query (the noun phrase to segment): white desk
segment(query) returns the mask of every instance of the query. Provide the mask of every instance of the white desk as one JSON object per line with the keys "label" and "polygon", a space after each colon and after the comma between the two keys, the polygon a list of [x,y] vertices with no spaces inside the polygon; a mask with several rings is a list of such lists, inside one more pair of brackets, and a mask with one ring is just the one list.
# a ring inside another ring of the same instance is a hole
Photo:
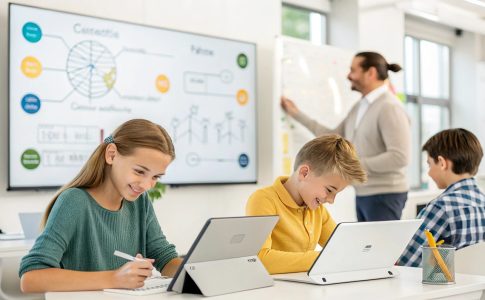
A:
{"label": "white desk", "polygon": [[[148,300],[173,299],[194,299],[198,298],[239,300],[246,299],[259,299],[263,300],[274,299],[367,299],[371,300],[382,299],[459,299],[478,299],[485,300],[485,276],[479,276],[456,274],[456,285],[425,285],[421,283],[421,268],[414,268],[398,267],[401,275],[396,278],[322,286],[298,283],[275,281],[275,285],[271,287],[207,298],[199,295],[167,293],[145,296],[141,296],[140,299]],[[106,293],[100,291],[92,291],[90,292],[68,292],[46,293],[46,300],[79,300],[84,299],[95,300],[136,299],[132,296]]]}
{"label": "white desk", "polygon": [[0,299],[42,299],[42,295],[30,295],[22,294],[20,290],[20,281],[18,277],[19,264],[22,257],[28,253],[34,242],[34,240],[12,240],[10,241],[0,241]]}
{"label": "white desk", "polygon": [[34,241],[35,240],[13,240],[5,241],[1,240],[0,243],[0,259],[6,258],[9,257],[21,257],[28,253],[28,252],[33,245]]}

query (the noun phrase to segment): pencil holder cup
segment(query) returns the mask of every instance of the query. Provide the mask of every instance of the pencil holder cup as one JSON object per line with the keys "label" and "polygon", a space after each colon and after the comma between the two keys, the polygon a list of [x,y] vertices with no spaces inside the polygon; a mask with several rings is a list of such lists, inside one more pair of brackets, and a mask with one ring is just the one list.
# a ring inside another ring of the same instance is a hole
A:
{"label": "pencil holder cup", "polygon": [[455,284],[454,257],[456,248],[451,246],[444,245],[437,247],[426,247],[422,246],[422,283],[429,284]]}

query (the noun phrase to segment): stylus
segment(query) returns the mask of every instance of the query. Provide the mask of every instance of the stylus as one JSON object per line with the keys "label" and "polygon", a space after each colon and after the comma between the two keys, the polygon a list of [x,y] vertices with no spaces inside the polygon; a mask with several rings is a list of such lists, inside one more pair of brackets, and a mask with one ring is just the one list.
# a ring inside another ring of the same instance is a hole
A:
{"label": "stylus", "polygon": [[[145,259],[141,258],[134,257],[126,253],[116,250],[114,251],[114,255],[131,261],[142,261]],[[159,271],[154,268],[152,270],[152,276],[155,277],[163,277]]]}

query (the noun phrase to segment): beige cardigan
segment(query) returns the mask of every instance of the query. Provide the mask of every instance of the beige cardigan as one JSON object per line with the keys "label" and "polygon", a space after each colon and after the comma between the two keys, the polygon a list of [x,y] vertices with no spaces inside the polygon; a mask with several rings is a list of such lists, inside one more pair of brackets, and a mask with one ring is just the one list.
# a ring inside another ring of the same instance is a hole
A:
{"label": "beige cardigan", "polygon": [[411,141],[410,119],[400,102],[390,92],[386,92],[375,100],[368,108],[360,122],[358,128],[354,129],[359,106],[359,102],[353,107],[346,118],[334,129],[327,128],[300,112],[295,118],[299,122],[306,127],[317,136],[332,133],[337,133],[354,143],[360,158],[361,162],[368,174],[368,179],[367,183],[355,186],[357,195],[362,196],[379,194],[404,192],[408,191],[407,172],[407,167],[410,161]]}

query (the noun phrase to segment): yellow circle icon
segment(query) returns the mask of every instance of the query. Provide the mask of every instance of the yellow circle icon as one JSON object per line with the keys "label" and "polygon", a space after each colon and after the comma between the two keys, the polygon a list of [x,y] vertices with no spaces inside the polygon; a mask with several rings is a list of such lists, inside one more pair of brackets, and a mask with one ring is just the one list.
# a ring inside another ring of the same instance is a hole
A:
{"label": "yellow circle icon", "polygon": [[164,93],[168,92],[168,91],[170,87],[170,83],[168,77],[162,74],[156,78],[156,87],[159,92]]}
{"label": "yellow circle icon", "polygon": [[238,91],[236,96],[237,102],[241,105],[246,105],[248,101],[249,100],[247,91],[243,89],[242,89]]}
{"label": "yellow circle icon", "polygon": [[30,78],[35,78],[39,76],[41,74],[42,70],[42,66],[39,60],[38,61],[35,57],[29,56],[23,59],[21,63],[21,69],[24,75]]}

